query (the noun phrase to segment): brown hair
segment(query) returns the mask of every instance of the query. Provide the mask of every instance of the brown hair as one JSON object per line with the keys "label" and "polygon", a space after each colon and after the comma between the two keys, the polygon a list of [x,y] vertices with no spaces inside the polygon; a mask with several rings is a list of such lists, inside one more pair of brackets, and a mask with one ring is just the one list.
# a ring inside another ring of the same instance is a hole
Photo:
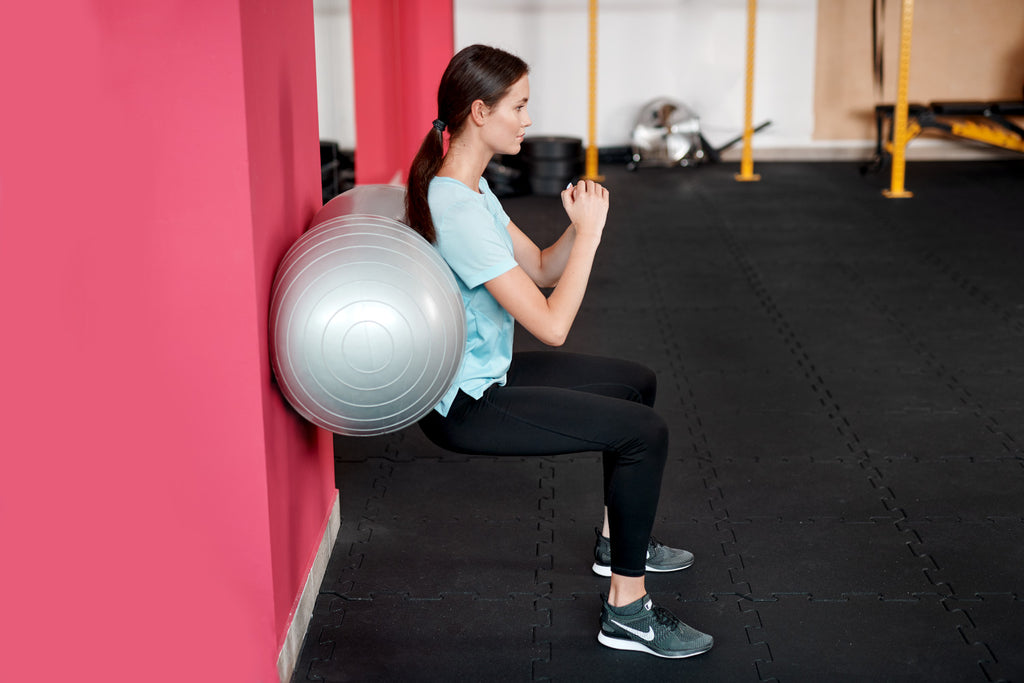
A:
{"label": "brown hair", "polygon": [[447,126],[449,137],[458,133],[470,112],[472,103],[480,99],[489,107],[494,106],[522,76],[528,73],[528,66],[522,59],[499,49],[482,45],[472,45],[461,50],[451,59],[440,81],[437,98],[437,118],[441,122],[427,133],[410,167],[406,200],[406,212],[409,225],[431,243],[436,242],[436,235],[427,200],[428,186],[441,167],[444,155],[442,126]]}

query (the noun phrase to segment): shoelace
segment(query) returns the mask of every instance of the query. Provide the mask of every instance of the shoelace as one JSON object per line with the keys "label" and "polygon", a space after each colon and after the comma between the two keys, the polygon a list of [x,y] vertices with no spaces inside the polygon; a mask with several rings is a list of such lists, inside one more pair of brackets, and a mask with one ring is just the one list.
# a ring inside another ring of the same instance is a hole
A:
{"label": "shoelace", "polygon": [[658,605],[652,605],[652,611],[657,622],[671,629],[675,629],[680,622],[680,620],[673,614],[669,610]]}

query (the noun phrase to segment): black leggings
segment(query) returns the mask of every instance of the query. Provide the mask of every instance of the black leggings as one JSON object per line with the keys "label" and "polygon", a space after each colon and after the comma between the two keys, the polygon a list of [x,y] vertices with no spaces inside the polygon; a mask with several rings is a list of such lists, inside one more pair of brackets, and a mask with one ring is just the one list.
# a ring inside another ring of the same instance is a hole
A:
{"label": "black leggings", "polygon": [[425,435],[438,446],[455,452],[494,455],[548,455],[594,451],[603,451],[604,501],[608,511],[611,545],[611,568],[615,574],[634,577],[645,574],[646,553],[657,507],[667,451],[668,431],[665,422],[653,409],[657,378],[649,368],[628,361],[560,352],[532,352],[513,355],[506,386],[491,386],[478,401],[460,391],[446,418],[433,410],[419,422]]}

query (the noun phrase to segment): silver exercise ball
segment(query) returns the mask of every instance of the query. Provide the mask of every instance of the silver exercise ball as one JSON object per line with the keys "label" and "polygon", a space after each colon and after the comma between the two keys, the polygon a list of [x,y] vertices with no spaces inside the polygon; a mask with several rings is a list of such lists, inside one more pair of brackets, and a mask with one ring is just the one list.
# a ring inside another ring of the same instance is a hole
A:
{"label": "silver exercise ball", "polygon": [[287,400],[304,418],[332,432],[354,436],[369,436],[394,432],[415,422],[432,409],[447,392],[462,361],[466,337],[465,313],[457,284],[447,264],[425,239],[397,219],[404,215],[404,187],[369,184],[357,187],[331,200],[312,220],[310,229],[288,250],[278,269],[273,288],[270,313],[270,347],[275,376]]}

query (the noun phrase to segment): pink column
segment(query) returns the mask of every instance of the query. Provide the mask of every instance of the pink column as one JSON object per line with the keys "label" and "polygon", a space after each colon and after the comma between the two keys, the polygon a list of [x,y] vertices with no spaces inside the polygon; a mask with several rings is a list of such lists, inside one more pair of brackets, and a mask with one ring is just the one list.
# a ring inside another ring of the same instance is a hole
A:
{"label": "pink column", "polygon": [[273,269],[321,203],[312,4],[285,0],[175,3],[71,0],[54,3],[6,3],[0,6],[0,62],[5,64],[0,115],[0,345],[3,391],[0,400],[0,679],[10,680],[276,681],[278,653],[335,495],[330,441],[288,408],[271,380],[267,350],[267,315]]}
{"label": "pink column", "polygon": [[453,0],[353,0],[351,4],[352,21],[356,122],[356,176],[358,184],[385,183],[397,179],[404,182],[411,161],[436,115],[436,90],[442,73],[453,53]]}

